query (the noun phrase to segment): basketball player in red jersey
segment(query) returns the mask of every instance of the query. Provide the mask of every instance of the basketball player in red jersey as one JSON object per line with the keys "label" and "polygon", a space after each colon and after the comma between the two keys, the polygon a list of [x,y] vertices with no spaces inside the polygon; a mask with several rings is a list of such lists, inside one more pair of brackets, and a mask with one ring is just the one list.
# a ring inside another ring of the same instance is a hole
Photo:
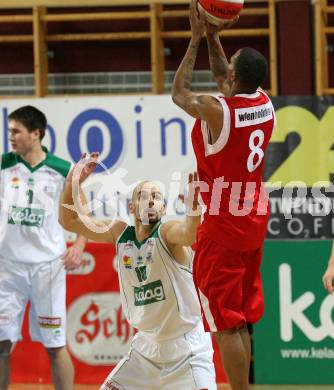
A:
{"label": "basketball player in red jersey", "polygon": [[[233,390],[246,390],[249,386],[249,370],[251,349],[247,323],[255,323],[262,317],[264,305],[260,271],[263,241],[265,237],[269,213],[268,202],[262,182],[263,157],[275,125],[275,113],[270,99],[259,87],[267,75],[267,61],[258,51],[245,47],[234,54],[228,63],[217,32],[197,11],[196,1],[192,0],[190,8],[190,20],[192,35],[189,46],[175,76],[172,92],[173,101],[196,120],[192,133],[192,141],[197,160],[198,172],[201,183],[201,194],[207,210],[198,233],[197,249],[194,262],[194,279],[201,302],[206,329],[215,333],[220,349],[224,366]],[[200,42],[206,28],[211,68],[218,83],[219,89],[223,96],[217,97],[193,94],[190,89],[195,62]]]}

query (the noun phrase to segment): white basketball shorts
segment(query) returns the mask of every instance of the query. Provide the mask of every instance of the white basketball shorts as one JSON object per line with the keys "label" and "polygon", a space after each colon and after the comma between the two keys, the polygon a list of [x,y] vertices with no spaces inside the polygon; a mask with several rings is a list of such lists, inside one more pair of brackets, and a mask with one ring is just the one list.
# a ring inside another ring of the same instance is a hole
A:
{"label": "white basketball shorts", "polygon": [[154,342],[142,333],[140,332],[135,335],[128,353],[111,372],[99,390],[196,390],[200,389],[217,390],[216,383],[215,370],[213,362],[213,352],[211,338],[210,334],[204,332],[202,322],[197,327],[180,338],[159,343]]}
{"label": "white basketball shorts", "polygon": [[28,301],[30,301],[29,324],[30,335],[33,341],[40,341],[46,348],[54,348],[66,345],[66,336],[65,332],[66,322],[66,304],[65,300],[66,290],[66,275],[62,261],[58,259],[52,261],[37,263],[24,263],[0,258],[0,341],[9,340],[14,343],[22,339],[21,331],[24,314]]}

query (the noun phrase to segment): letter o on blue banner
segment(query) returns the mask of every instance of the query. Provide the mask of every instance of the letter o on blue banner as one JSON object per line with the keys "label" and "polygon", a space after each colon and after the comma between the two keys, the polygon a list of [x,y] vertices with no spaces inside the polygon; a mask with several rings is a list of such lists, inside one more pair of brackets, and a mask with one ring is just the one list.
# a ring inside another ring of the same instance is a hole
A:
{"label": "letter o on blue banner", "polygon": [[[108,169],[114,166],[120,157],[123,149],[123,138],[121,126],[115,118],[109,112],[99,109],[89,109],[79,114],[73,121],[70,126],[67,137],[67,143],[69,152],[74,162],[79,160],[81,156],[86,150],[82,151],[80,147],[80,137],[83,126],[87,124],[90,120],[95,122],[87,131],[87,144],[89,153],[96,151],[102,153],[104,145],[102,132],[96,124],[96,121],[101,122],[108,130],[111,138],[111,148],[106,157],[102,162]],[[104,170],[102,166],[98,165],[95,172],[100,172]]]}

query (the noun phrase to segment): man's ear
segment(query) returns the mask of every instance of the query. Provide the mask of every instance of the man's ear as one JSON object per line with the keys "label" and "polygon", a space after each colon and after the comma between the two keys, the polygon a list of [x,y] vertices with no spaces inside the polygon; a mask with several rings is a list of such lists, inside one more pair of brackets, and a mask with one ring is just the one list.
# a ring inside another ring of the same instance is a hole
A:
{"label": "man's ear", "polygon": [[35,139],[40,139],[40,131],[41,130],[37,129],[35,130],[30,134],[34,134],[33,135]]}
{"label": "man's ear", "polygon": [[166,209],[167,207],[166,206],[167,204],[165,199],[164,202],[162,209],[161,215],[165,215],[166,213]]}

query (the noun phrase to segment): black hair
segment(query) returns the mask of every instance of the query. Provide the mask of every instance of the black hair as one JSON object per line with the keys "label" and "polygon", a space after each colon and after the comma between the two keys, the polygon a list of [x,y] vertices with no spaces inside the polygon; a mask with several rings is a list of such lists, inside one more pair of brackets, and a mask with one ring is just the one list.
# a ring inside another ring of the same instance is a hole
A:
{"label": "black hair", "polygon": [[242,49],[241,49],[239,54],[235,60],[235,69],[237,76],[239,79],[242,87],[248,91],[254,91],[263,83],[267,76],[268,70],[268,64],[266,59],[261,53],[254,49],[247,47]]}
{"label": "black hair", "polygon": [[8,115],[8,120],[15,120],[23,124],[27,129],[30,134],[36,130],[40,130],[40,140],[42,140],[44,136],[47,125],[47,121],[46,117],[43,112],[32,106],[24,106],[17,109]]}

